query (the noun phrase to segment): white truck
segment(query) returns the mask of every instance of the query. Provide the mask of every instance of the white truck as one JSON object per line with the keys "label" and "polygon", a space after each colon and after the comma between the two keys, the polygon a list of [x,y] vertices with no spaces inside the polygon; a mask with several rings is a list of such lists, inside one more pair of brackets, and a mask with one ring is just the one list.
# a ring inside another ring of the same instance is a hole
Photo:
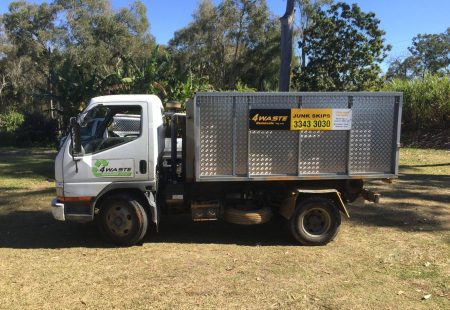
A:
{"label": "white truck", "polygon": [[361,196],[377,203],[380,195],[363,188],[363,179],[391,179],[397,177],[402,101],[402,93],[374,93],[370,92],[324,93],[305,92],[291,93],[224,93],[198,93],[186,105],[186,113],[178,113],[174,110],[165,111],[160,99],[153,95],[115,95],[94,98],[79,116],[71,118],[68,138],[63,142],[55,161],[56,198],[52,200],[52,214],[56,220],[86,222],[96,219],[101,233],[107,239],[119,245],[131,245],[141,242],[151,225],[158,227],[161,214],[188,212],[194,221],[224,220],[235,224],[249,225],[266,223],[276,211],[288,221],[291,233],[298,242],[307,245],[325,245],[336,236],[341,222],[341,213],[349,217],[346,204]]}

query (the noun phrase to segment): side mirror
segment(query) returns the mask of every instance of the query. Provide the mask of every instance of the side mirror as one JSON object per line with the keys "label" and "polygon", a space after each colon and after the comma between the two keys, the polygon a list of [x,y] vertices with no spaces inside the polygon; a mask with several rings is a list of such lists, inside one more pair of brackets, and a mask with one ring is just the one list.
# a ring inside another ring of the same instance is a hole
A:
{"label": "side mirror", "polygon": [[81,155],[81,150],[80,131],[80,126],[78,122],[76,117],[71,117],[70,120],[70,133],[72,141],[72,151],[74,156],[79,155]]}

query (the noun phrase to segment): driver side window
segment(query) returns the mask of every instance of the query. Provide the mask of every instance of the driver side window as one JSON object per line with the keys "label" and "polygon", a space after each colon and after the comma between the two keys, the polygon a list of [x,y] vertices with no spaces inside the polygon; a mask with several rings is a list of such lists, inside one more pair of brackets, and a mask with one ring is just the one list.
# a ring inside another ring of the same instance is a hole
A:
{"label": "driver side window", "polygon": [[134,140],[141,135],[142,125],[142,110],[140,106],[98,106],[89,111],[81,123],[80,133],[81,143],[84,149],[84,154],[93,154]]}

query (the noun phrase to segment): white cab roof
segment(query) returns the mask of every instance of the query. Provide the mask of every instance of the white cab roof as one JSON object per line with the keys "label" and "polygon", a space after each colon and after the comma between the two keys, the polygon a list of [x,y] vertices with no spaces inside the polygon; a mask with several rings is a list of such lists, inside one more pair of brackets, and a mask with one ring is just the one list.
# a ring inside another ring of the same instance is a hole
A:
{"label": "white cab roof", "polygon": [[157,105],[159,106],[161,110],[163,110],[163,106],[161,100],[156,95],[152,95],[140,94],[136,95],[132,94],[134,95],[114,95],[102,96],[96,97],[91,99],[89,105],[94,103],[123,102],[146,102],[152,105]]}

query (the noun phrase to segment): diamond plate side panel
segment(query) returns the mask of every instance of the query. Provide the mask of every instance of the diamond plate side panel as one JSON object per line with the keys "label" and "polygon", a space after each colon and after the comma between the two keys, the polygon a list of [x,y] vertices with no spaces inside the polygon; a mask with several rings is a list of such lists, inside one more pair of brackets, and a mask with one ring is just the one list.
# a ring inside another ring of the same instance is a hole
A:
{"label": "diamond plate side panel", "polygon": [[[353,176],[358,175],[372,177],[395,174],[395,145],[395,96],[402,96],[399,93],[248,93],[205,93],[195,95],[197,103],[195,121],[196,165],[198,180],[250,180],[254,176],[269,180],[271,176],[284,176],[294,179],[316,175],[321,179],[347,178],[347,167]],[[352,131],[302,131],[298,132],[284,131],[248,131],[248,107],[255,108],[271,108],[275,109],[298,108],[298,96],[302,96],[302,107],[307,108],[347,108],[349,95],[353,97],[353,118]],[[349,159],[346,154],[350,147]]]}
{"label": "diamond plate side panel", "polygon": [[296,108],[298,105],[297,100],[298,102],[298,96],[281,95],[279,96],[248,96],[247,101],[251,104],[251,108],[260,109],[281,109]]}
{"label": "diamond plate side panel", "polygon": [[[346,174],[347,159],[348,131],[299,131],[300,139],[299,174]],[[348,96],[316,96],[312,97],[304,96],[302,99],[302,108],[348,108]]]}
{"label": "diamond plate side panel", "polygon": [[209,176],[232,175],[233,165],[233,106],[231,97],[211,97],[203,96],[198,98],[200,117],[200,176]]}
{"label": "diamond plate side panel", "polygon": [[251,152],[249,158],[249,171],[251,175],[268,175],[286,174],[297,175],[297,160],[298,136],[295,132],[287,131],[252,131],[250,146]]}
{"label": "diamond plate side panel", "polygon": [[346,174],[347,158],[347,142],[348,136],[347,131],[302,131],[300,134],[300,153],[299,174]]}
{"label": "diamond plate side panel", "polygon": [[302,99],[302,106],[305,108],[347,108],[348,106],[348,96],[333,96],[327,95],[329,96],[323,95],[325,96],[303,96]]}
{"label": "diamond plate side panel", "polygon": [[236,143],[236,152],[235,173],[238,175],[246,175],[248,171],[248,120],[248,105],[246,96],[235,97],[236,119],[236,135],[235,139]]}
{"label": "diamond plate side panel", "polygon": [[[298,145],[298,133],[290,131],[264,131],[250,131],[250,139],[249,170],[249,175],[275,175],[280,174],[297,175]],[[251,108],[268,109],[279,109],[294,108],[298,106],[297,101],[297,97],[293,96],[259,96],[257,97],[249,97]]]}
{"label": "diamond plate side panel", "polygon": [[362,96],[360,97],[354,97],[353,110],[353,121],[350,142],[350,169],[352,174],[359,173],[390,173],[392,165],[392,141],[393,141],[395,97],[376,97]]}

